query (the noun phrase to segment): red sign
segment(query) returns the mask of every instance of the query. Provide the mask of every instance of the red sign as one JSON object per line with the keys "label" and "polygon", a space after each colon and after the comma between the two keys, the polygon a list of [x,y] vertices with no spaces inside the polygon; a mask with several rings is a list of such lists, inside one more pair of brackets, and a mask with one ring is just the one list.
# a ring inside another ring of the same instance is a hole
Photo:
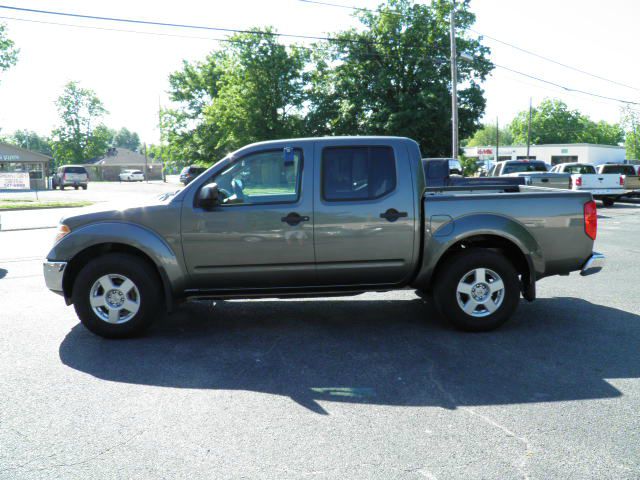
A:
{"label": "red sign", "polygon": [[493,155],[493,149],[491,148],[478,148],[477,151],[477,155]]}

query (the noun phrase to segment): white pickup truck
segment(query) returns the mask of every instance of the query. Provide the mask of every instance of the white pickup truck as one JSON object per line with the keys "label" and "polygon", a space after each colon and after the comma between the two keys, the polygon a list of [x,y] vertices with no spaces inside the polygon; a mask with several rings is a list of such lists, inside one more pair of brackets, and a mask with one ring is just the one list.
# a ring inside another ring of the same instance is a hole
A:
{"label": "white pickup truck", "polygon": [[625,190],[625,196],[637,196],[640,192],[640,179],[634,165],[628,164],[603,164],[597,166],[597,172],[600,174],[617,174],[622,176]]}
{"label": "white pickup truck", "polygon": [[579,191],[587,191],[593,194],[594,199],[601,200],[605,207],[613,206],[616,200],[628,193],[625,187],[624,177],[618,173],[598,173],[597,169],[593,164],[577,163],[563,163],[553,167],[550,172],[559,173],[567,173],[571,175],[571,189]]}

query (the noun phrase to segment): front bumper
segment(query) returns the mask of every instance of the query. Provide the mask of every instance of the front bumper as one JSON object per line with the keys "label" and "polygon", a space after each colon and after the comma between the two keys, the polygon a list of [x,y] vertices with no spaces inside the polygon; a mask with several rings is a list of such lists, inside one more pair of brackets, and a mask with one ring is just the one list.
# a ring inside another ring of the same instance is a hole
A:
{"label": "front bumper", "polygon": [[64,271],[67,265],[67,262],[47,262],[49,261],[43,263],[43,271],[45,282],[47,288],[57,293],[63,293],[63,279]]}
{"label": "front bumper", "polygon": [[580,275],[585,276],[591,275],[597,273],[601,271],[605,264],[605,257],[602,253],[594,252],[592,254],[582,267]]}

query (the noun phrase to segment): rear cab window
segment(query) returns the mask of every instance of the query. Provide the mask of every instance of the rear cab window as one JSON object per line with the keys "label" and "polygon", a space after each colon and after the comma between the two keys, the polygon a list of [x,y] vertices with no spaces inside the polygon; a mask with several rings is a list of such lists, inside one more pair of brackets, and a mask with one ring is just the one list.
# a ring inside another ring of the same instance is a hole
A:
{"label": "rear cab window", "polygon": [[395,190],[397,182],[395,158],[393,148],[389,146],[355,146],[351,147],[328,147],[322,150],[321,169],[322,199],[329,202],[363,200],[373,200],[384,196]]}
{"label": "rear cab window", "polygon": [[64,167],[63,171],[64,173],[75,174],[87,174],[86,169],[83,167]]}
{"label": "rear cab window", "polygon": [[632,176],[636,175],[634,167],[630,165],[606,165],[602,167],[602,174],[618,174]]}
{"label": "rear cab window", "polygon": [[575,174],[595,174],[596,172],[595,168],[591,165],[570,165],[564,167],[564,173]]}
{"label": "rear cab window", "polygon": [[518,173],[525,172],[547,172],[547,168],[544,162],[514,162],[505,165],[502,174]]}

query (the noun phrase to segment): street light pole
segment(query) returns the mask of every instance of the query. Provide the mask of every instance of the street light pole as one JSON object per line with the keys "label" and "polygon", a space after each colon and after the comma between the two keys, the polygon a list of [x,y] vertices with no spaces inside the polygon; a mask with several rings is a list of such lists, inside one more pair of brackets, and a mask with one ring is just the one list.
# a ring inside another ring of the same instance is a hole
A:
{"label": "street light pole", "polygon": [[530,96],[529,111],[528,119],[527,134],[527,149],[526,153],[527,159],[528,161],[530,154],[530,140],[531,128],[532,106],[532,100]]}
{"label": "street light pole", "polygon": [[457,159],[459,155],[458,146],[458,112],[457,89],[457,58],[456,45],[455,22],[455,13],[456,5],[455,0],[452,0],[452,6],[450,16],[450,32],[451,56],[450,60],[451,64],[451,78],[452,122],[452,158]]}

